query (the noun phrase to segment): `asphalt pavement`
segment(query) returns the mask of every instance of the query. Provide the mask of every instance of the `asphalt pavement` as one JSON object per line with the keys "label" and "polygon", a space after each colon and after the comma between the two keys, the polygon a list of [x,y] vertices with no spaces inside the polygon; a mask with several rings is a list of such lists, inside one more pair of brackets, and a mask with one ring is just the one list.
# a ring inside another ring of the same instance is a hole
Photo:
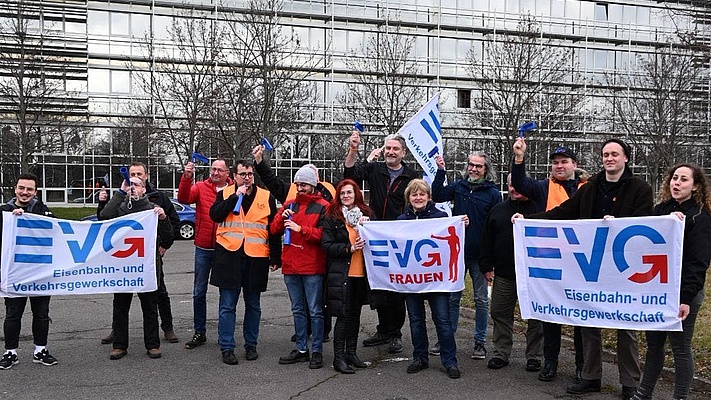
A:
{"label": "asphalt pavement", "polygon": [[[289,337],[294,333],[288,295],[280,272],[271,273],[268,291],[262,294],[262,316],[257,361],[247,361],[244,357],[241,334],[242,304],[238,303],[238,325],[236,330],[238,365],[230,366],[222,363],[217,337],[217,289],[211,285],[208,290],[208,343],[193,350],[184,349],[184,344],[192,335],[192,293],[194,248],[191,241],[180,241],[165,256],[166,281],[171,297],[174,322],[180,343],[162,343],[163,358],[149,359],[143,346],[140,304],[135,296],[131,311],[129,355],[120,360],[109,360],[110,345],[102,345],[99,340],[111,330],[112,295],[53,296],[50,306],[51,323],[48,348],[59,361],[58,365],[50,367],[32,363],[31,313],[28,306],[24,317],[19,351],[20,363],[9,370],[0,370],[0,399],[340,399],[526,399],[583,398],[596,400],[621,398],[616,364],[605,363],[602,392],[580,396],[566,395],[565,388],[572,380],[574,369],[573,355],[568,345],[562,350],[558,377],[554,382],[546,383],[537,380],[537,373],[525,372],[524,341],[522,332],[515,335],[511,365],[499,370],[486,369],[486,361],[471,359],[473,328],[472,311],[464,311],[457,334],[458,357],[462,378],[454,381],[446,376],[437,357],[430,357],[430,368],[416,374],[405,374],[412,352],[408,324],[403,329],[404,352],[390,355],[385,346],[358,349],[359,357],[371,363],[368,369],[358,371],[353,375],[343,375],[334,371],[331,365],[333,355],[332,342],[324,343],[324,369],[310,370],[307,363],[280,366],[277,359],[295,348]],[[377,314],[366,307],[363,313],[359,342],[376,331]],[[655,393],[655,398],[672,398],[671,384],[661,381]],[[437,338],[431,320],[427,329],[431,340]],[[5,308],[0,306],[0,317],[4,320]]]}

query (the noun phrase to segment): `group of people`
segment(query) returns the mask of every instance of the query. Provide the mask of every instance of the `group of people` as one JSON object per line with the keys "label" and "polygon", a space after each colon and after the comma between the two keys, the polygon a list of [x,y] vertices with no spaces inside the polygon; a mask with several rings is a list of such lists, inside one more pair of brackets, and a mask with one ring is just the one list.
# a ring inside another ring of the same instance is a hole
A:
{"label": "group of people", "polygon": [[[461,178],[447,185],[445,159],[436,155],[438,170],[430,187],[405,161],[406,145],[402,136],[392,135],[365,161],[358,161],[360,134],[353,131],[344,163],[344,178],[335,187],[319,179],[317,167],[309,163],[299,169],[290,183],[276,176],[262,154],[263,146],[254,147],[251,160],[238,160],[231,171],[224,158],[213,161],[208,178],[194,183],[195,165],[187,163],[179,184],[178,201],[196,204],[195,268],[193,295],[194,335],[184,346],[191,350],[207,342],[207,284],[219,287],[218,338],[224,364],[239,364],[235,349],[236,304],[241,293],[245,304],[243,342],[246,360],[256,360],[261,313],[260,294],[266,290],[269,272],[281,268],[292,306],[295,349],[278,360],[281,365],[307,362],[311,369],[323,368],[323,343],[328,340],[333,316],[333,368],[347,375],[367,366],[356,354],[362,307],[367,304],[378,312],[376,333],[362,342],[363,347],[385,345],[392,354],[402,352],[402,328],[408,315],[414,355],[406,373],[416,373],[429,367],[429,356],[439,356],[448,377],[459,378],[455,336],[462,292],[409,294],[369,289],[359,225],[370,219],[384,221],[443,217],[434,202],[453,202],[453,215],[461,215],[465,225],[464,260],[473,283],[476,311],[472,359],[486,359],[488,316],[493,320],[492,351],[486,366],[492,369],[506,368],[511,357],[514,313],[517,297],[511,224],[515,218],[565,219],[597,219],[674,214],[685,221],[680,310],[683,332],[648,332],[645,374],[641,374],[636,331],[617,330],[617,353],[623,399],[650,399],[663,365],[665,340],[669,339],[675,359],[675,398],[687,398],[694,368],[691,344],[695,320],[703,297],[705,275],[711,256],[711,187],[701,168],[691,163],[676,164],[667,172],[655,208],[652,187],[629,169],[632,148],[620,139],[608,139],[601,148],[602,171],[590,177],[578,170],[576,152],[563,146],[550,153],[551,171],[549,178],[537,180],[529,177],[525,170],[526,141],[520,137],[514,144],[506,201],[497,188],[496,173],[489,157],[481,151],[470,154]],[[139,163],[131,165],[131,177],[111,200],[101,199],[99,217],[107,218],[153,208],[160,218],[158,263],[172,243],[175,228],[168,201],[152,193],[145,167]],[[561,325],[529,319],[526,334],[526,371],[538,372],[538,379],[547,383],[556,379],[561,342]],[[566,390],[572,394],[601,391],[602,345],[600,328],[575,328],[575,380]],[[176,342],[162,268],[158,267],[159,290],[139,295],[144,316],[144,339],[149,358],[161,357],[158,330],[159,310],[166,339]],[[16,363],[20,321],[27,298],[7,298],[5,328],[6,350],[0,368],[7,369]],[[114,344],[109,358],[118,359],[127,354],[129,294],[115,294],[112,333],[103,341]],[[49,298],[32,297],[35,362],[57,364],[46,348]],[[34,196],[38,180],[26,174],[17,179],[16,196],[1,209],[52,215]],[[424,300],[428,301],[438,340],[430,347],[425,322]],[[366,206],[360,185],[367,182],[371,200]],[[266,188],[255,185],[255,174],[259,175]],[[491,306],[487,292],[492,283]]]}

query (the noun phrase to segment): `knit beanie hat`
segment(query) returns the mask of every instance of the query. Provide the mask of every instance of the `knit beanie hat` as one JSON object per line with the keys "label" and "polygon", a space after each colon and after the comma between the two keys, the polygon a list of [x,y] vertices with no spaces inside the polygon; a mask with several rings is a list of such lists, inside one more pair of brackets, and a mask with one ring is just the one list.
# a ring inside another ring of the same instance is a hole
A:
{"label": "knit beanie hat", "polygon": [[296,173],[293,180],[294,183],[305,183],[315,187],[317,186],[317,176],[315,171],[309,166],[304,165]]}

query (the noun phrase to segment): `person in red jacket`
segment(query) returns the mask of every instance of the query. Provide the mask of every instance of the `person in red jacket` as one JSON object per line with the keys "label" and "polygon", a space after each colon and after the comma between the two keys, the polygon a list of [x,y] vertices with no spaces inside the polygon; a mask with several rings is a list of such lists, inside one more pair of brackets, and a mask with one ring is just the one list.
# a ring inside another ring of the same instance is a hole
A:
{"label": "person in red jacket", "polygon": [[[296,338],[296,349],[286,356],[279,359],[279,364],[288,364],[310,361],[309,368],[314,369],[322,368],[323,327],[322,298],[326,258],[321,246],[322,232],[322,221],[329,203],[323,199],[321,194],[314,191],[318,182],[317,176],[313,169],[304,165],[296,173],[293,181],[297,188],[297,194],[294,200],[287,201],[276,215],[270,226],[270,234],[280,235],[289,229],[290,241],[285,244],[282,254],[282,271],[291,302]],[[309,312],[312,329],[312,338],[311,357],[307,345],[307,307]]]}
{"label": "person in red jacket", "polygon": [[211,207],[215,201],[217,193],[233,182],[229,177],[229,167],[224,159],[217,159],[211,164],[210,176],[204,180],[193,184],[194,164],[190,161],[185,167],[179,185],[177,200],[183,203],[196,205],[196,230],[194,242],[195,246],[194,279],[193,295],[194,333],[192,339],[185,344],[185,349],[192,349],[206,343],[206,326],[207,304],[206,300],[208,281],[213,264],[217,224],[211,220],[209,213]]}

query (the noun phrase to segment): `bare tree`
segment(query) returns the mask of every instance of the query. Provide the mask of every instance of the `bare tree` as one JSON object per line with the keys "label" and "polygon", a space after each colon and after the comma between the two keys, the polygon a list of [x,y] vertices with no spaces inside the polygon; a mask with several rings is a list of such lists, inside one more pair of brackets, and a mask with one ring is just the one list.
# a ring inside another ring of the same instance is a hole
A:
{"label": "bare tree", "polygon": [[19,164],[19,171],[31,171],[36,162],[35,154],[40,151],[45,153],[63,151],[80,139],[82,130],[76,127],[74,121],[86,116],[87,98],[72,96],[64,91],[64,82],[78,72],[66,62],[61,49],[56,43],[59,39],[50,32],[40,20],[39,5],[27,1],[4,1],[0,8],[0,99],[0,119],[4,124],[2,129],[3,149],[3,162]]}
{"label": "bare tree", "polygon": [[[582,93],[583,77],[575,71],[576,58],[572,49],[563,47],[559,42],[542,34],[539,22],[532,15],[522,15],[517,26],[517,32],[490,35],[484,43],[484,49],[481,57],[472,48],[467,57],[469,73],[475,83],[476,89],[472,98],[473,110],[467,121],[468,128],[478,126],[489,132],[497,149],[508,149],[515,138],[520,124],[533,120],[537,122],[539,129],[534,137],[543,152],[546,146],[541,144],[557,133],[582,130],[582,120],[580,116],[586,99]],[[494,159],[498,158],[495,153],[491,155]]]}
{"label": "bare tree", "polygon": [[214,109],[220,114],[214,118],[217,123],[216,138],[228,148],[235,158],[248,154],[252,147],[264,137],[274,143],[279,143],[286,139],[284,135],[298,131],[309,112],[305,105],[312,103],[315,96],[315,85],[308,79],[319,71],[327,61],[308,48],[302,45],[299,36],[287,33],[281,24],[279,15],[283,5],[283,0],[250,0],[248,10],[241,14],[227,14],[229,52],[226,68],[222,69],[221,85],[224,89],[220,106]]}
{"label": "bare tree", "polygon": [[[383,129],[385,134],[395,134],[426,101],[426,93],[420,75],[420,70],[412,56],[416,38],[402,32],[399,26],[381,25],[377,31],[368,35],[359,51],[352,51],[346,63],[349,70],[353,71],[350,75],[353,82],[347,84],[346,91],[339,94],[338,99],[345,109],[347,116],[354,120],[358,120],[377,129]],[[364,137],[363,143],[367,151],[381,144],[382,137],[374,138]]]}
{"label": "bare tree", "polygon": [[[172,44],[167,48],[163,46],[149,33],[145,39],[145,63],[132,62],[128,65],[132,69],[134,80],[149,98],[151,115],[157,120],[151,123],[157,128],[153,131],[157,139],[168,142],[175,156],[182,161],[186,161],[195,149],[202,149],[210,132],[216,128],[212,118],[217,102],[222,92],[217,76],[217,67],[223,60],[225,44],[225,34],[224,27],[214,16],[191,9],[175,17],[167,30],[168,41]],[[132,105],[140,110],[146,106],[139,103]]]}
{"label": "bare tree", "polygon": [[694,52],[668,44],[652,54],[638,56],[638,69],[607,78],[611,86],[617,89],[616,94],[608,99],[615,119],[637,150],[635,154],[636,162],[646,165],[653,188],[658,187],[666,169],[676,162],[691,160],[699,142],[704,141],[708,126],[707,110],[709,105],[707,95],[701,84],[703,70],[695,60]]}

